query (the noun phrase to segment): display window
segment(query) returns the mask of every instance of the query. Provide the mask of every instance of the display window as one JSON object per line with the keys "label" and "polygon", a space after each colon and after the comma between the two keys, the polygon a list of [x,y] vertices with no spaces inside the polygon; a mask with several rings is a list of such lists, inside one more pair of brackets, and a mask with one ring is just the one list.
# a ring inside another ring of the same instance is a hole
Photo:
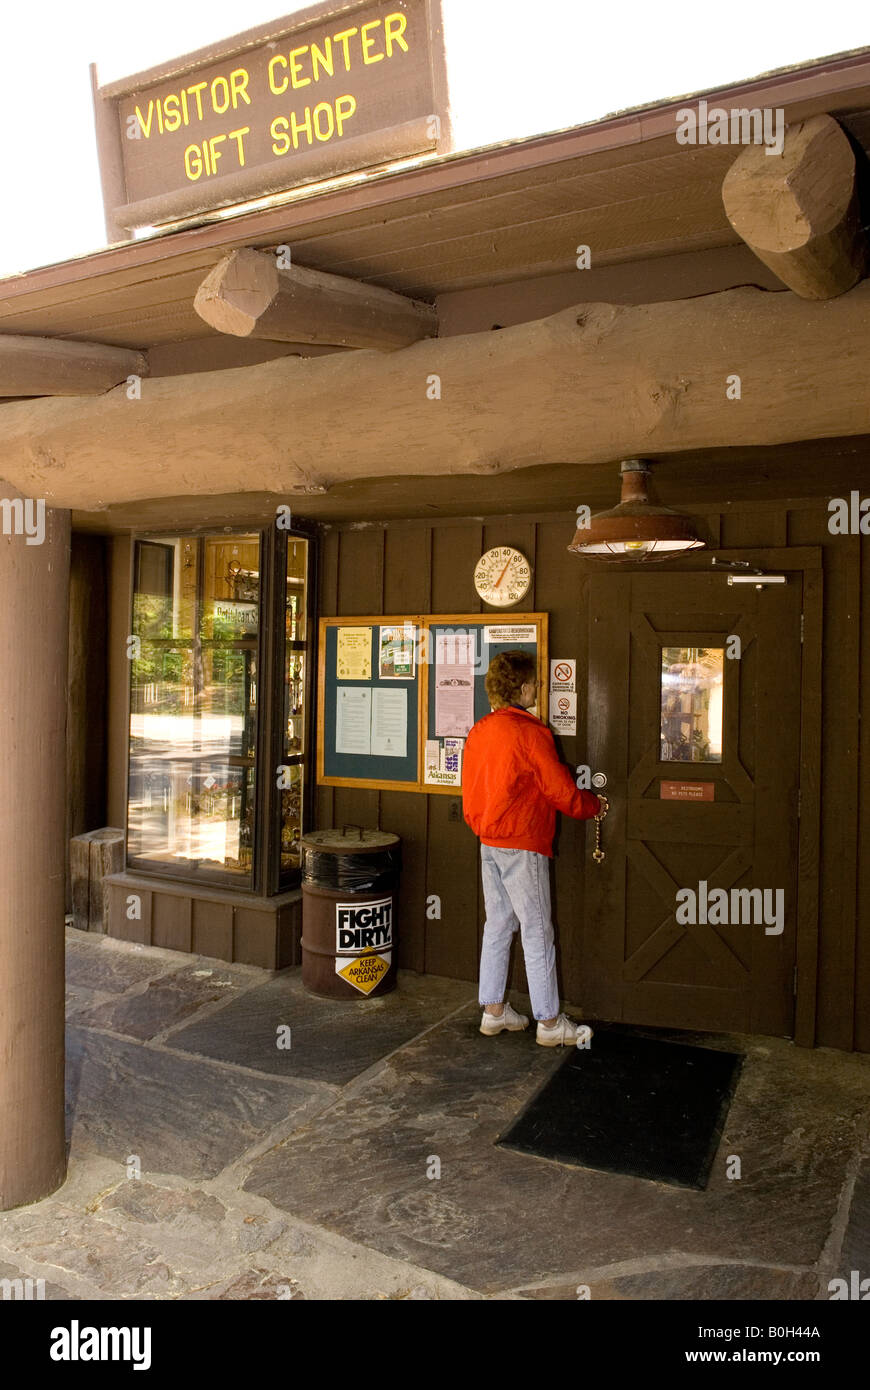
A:
{"label": "display window", "polygon": [[311,629],[311,539],[279,530],[271,531],[146,537],[135,541],[132,616],[127,852],[129,866],[171,876],[213,881],[268,895],[299,882],[300,840],[307,825],[306,780],[309,735],[308,636]]}

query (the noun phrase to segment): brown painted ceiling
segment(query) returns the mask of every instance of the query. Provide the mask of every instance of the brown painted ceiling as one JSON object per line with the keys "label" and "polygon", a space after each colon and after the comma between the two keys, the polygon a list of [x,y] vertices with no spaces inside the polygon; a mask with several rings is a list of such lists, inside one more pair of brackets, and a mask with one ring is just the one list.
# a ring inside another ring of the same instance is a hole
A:
{"label": "brown painted ceiling", "polygon": [[[245,245],[268,247],[287,241],[298,264],[363,280],[429,301],[446,292],[571,271],[578,243],[593,246],[596,266],[739,244],[722,210],[721,183],[735,155],[732,147],[677,145],[674,112],[686,99],[562,133],[441,160],[399,174],[377,174],[347,188],[320,193],[300,192],[293,202],[114,247],[87,257],[0,281],[0,332],[56,336],[140,348],[202,338],[209,332],[191,308],[194,294],[205,274],[228,249]],[[737,105],[781,104],[788,122],[822,110],[836,114],[861,148],[870,151],[870,60],[866,51],[710,95]]]}

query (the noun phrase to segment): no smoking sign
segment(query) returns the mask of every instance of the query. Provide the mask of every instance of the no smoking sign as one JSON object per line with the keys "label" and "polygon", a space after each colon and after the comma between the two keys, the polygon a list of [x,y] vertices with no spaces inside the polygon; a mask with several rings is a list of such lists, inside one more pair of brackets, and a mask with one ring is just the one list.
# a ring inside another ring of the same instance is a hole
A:
{"label": "no smoking sign", "polygon": [[576,735],[576,661],[572,659],[551,659],[550,664],[550,677],[549,722],[554,731],[568,735]]}

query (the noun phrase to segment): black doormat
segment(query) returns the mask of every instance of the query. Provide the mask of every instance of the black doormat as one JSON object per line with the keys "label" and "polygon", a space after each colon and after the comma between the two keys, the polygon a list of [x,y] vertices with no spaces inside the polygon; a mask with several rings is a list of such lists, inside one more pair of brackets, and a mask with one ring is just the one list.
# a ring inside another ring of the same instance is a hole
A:
{"label": "black doormat", "polygon": [[661,1040],[643,1033],[598,1026],[588,1048],[571,1048],[564,1063],[536,1094],[510,1128],[495,1142],[504,1147],[565,1163],[697,1189],[705,1189],[740,1070],[741,1056],[729,1052]]}

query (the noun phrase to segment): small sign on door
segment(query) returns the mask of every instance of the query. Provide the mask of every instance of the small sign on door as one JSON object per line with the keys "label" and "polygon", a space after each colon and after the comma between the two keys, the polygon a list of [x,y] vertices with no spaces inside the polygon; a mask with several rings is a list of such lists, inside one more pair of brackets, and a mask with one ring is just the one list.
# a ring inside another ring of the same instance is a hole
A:
{"label": "small sign on door", "polygon": [[675,781],[660,781],[660,799],[691,801],[714,801],[715,782],[705,782],[693,780],[685,782]]}
{"label": "small sign on door", "polygon": [[550,685],[548,706],[549,712],[549,723],[556,732],[565,735],[576,736],[577,708],[576,677],[576,661],[572,659],[550,659]]}

